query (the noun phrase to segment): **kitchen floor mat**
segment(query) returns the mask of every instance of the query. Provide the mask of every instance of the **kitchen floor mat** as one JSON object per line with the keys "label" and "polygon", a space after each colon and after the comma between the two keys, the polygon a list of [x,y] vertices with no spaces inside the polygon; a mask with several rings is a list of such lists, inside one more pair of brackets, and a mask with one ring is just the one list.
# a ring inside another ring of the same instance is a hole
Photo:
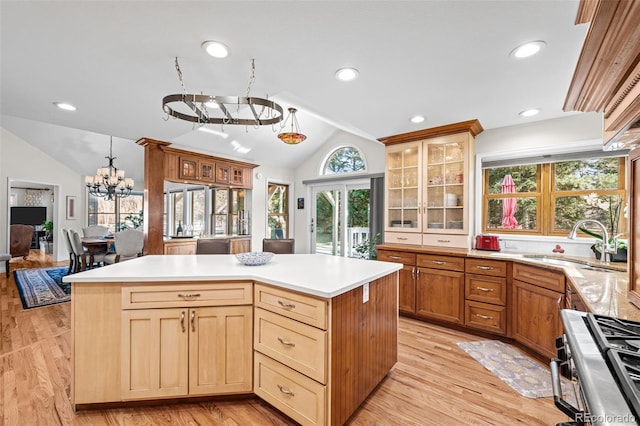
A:
{"label": "kitchen floor mat", "polygon": [[[480,341],[464,342],[456,343],[460,348],[521,395],[530,398],[553,397],[550,369],[512,346],[497,340]],[[570,403],[575,399],[572,385],[567,379],[562,378],[563,395],[567,396]]]}

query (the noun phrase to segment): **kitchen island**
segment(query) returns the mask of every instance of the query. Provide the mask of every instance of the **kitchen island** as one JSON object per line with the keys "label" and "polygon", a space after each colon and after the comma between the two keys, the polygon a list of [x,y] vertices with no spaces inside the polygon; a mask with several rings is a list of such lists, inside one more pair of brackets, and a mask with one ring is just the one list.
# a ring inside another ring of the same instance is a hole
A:
{"label": "kitchen island", "polygon": [[90,407],[95,404],[188,398],[198,396],[255,394],[302,424],[344,424],[397,361],[397,283],[400,264],[320,255],[275,255],[268,265],[244,266],[232,255],[193,255],[149,256],[65,277],[65,282],[72,282],[72,403],[75,408]]}

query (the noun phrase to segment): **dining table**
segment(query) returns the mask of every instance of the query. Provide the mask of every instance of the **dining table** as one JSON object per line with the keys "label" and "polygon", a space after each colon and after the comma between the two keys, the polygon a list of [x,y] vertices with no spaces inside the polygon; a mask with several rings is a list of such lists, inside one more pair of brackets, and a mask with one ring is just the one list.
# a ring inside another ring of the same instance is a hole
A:
{"label": "dining table", "polygon": [[89,257],[88,268],[92,270],[94,263],[94,255],[97,253],[105,253],[109,251],[109,246],[113,243],[114,239],[107,237],[85,237],[80,239],[83,245],[87,250]]}

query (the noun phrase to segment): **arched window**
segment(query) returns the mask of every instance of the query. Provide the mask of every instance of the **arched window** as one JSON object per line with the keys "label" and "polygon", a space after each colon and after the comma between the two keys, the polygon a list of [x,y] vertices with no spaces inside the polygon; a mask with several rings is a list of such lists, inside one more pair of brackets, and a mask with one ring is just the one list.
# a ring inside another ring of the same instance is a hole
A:
{"label": "arched window", "polygon": [[354,147],[342,147],[335,150],[328,158],[324,165],[322,173],[325,175],[350,173],[364,171],[366,170],[366,166],[365,161],[360,151]]}

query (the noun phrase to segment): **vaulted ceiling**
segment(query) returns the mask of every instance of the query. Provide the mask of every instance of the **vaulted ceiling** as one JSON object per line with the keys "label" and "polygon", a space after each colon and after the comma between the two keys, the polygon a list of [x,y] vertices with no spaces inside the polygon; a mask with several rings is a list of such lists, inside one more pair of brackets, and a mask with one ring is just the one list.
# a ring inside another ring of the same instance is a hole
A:
{"label": "vaulted ceiling", "polygon": [[[476,118],[488,129],[563,116],[562,106],[587,28],[574,25],[578,1],[224,1],[32,2],[3,0],[0,4],[1,68],[1,126],[83,174],[93,174],[108,151],[109,136],[113,136],[118,165],[139,180],[142,149],[132,142],[144,136],[170,142],[179,147],[266,164],[294,168],[338,131],[347,132],[369,139]],[[255,79],[249,94],[275,100],[285,108],[298,107],[298,121],[308,140],[290,147],[280,142],[271,126],[257,128],[240,126],[206,126],[229,134],[228,139],[195,130],[191,123],[167,117],[162,108],[162,97],[183,91],[173,61],[178,56],[187,92],[213,95],[246,96],[252,58],[256,62]],[[547,42],[542,53],[519,61],[508,55],[516,46],[535,39]],[[214,59],[200,48],[204,40],[219,40],[232,50],[227,59]],[[334,79],[336,69],[349,65],[360,71],[358,80],[347,83]],[[72,102],[78,110],[70,113],[54,107],[53,102]],[[542,109],[537,117],[523,119],[518,112],[533,107]],[[427,118],[422,124],[411,124],[408,118],[419,113]],[[237,149],[238,145],[251,150],[243,155]]]}

